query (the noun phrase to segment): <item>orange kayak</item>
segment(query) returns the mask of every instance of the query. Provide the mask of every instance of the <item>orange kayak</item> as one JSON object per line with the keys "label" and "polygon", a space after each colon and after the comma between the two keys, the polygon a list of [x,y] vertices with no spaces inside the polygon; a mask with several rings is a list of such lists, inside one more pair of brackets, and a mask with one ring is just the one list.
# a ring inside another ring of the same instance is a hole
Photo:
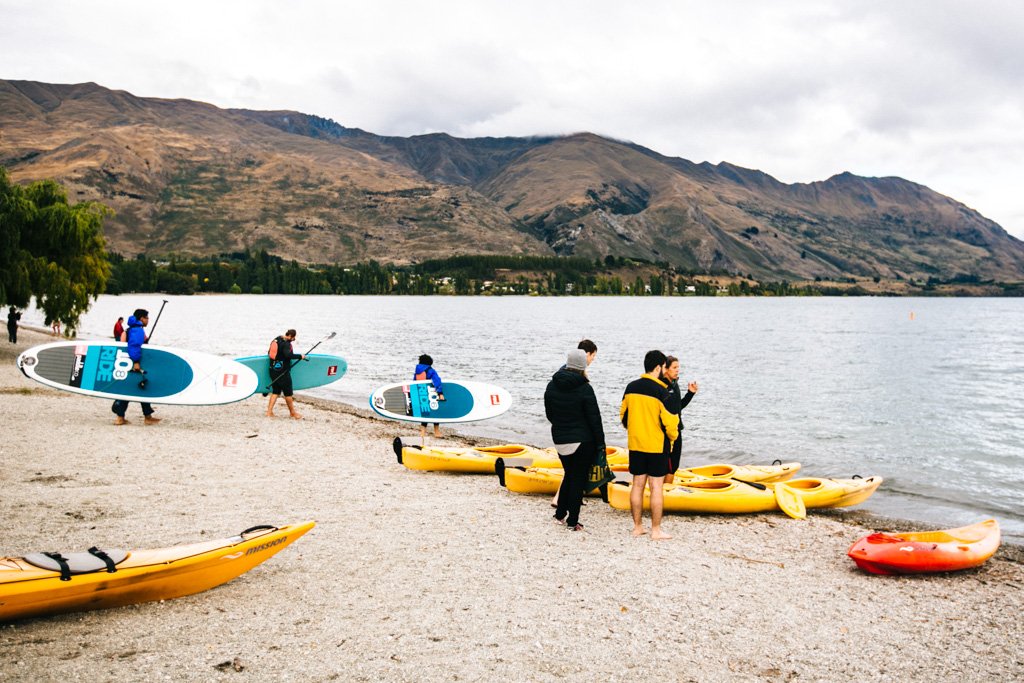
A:
{"label": "orange kayak", "polygon": [[974,525],[947,530],[924,532],[910,532],[895,534],[875,533],[864,537],[855,542],[848,551],[849,557],[862,569],[870,573],[886,575],[954,571],[979,566],[989,559],[998,549],[1001,539],[999,526],[996,520],[990,519]]}

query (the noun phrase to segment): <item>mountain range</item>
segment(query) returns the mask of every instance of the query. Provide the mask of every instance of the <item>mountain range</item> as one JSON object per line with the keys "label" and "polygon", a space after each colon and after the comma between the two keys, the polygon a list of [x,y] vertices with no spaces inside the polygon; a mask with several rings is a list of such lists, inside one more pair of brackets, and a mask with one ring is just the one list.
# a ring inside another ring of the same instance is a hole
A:
{"label": "mountain range", "polygon": [[351,263],[370,259],[401,264],[460,254],[530,254],[627,257],[666,264],[687,272],[743,274],[760,279],[832,279],[850,277],[897,279],[951,278],[964,275],[1007,282],[1024,280],[1024,244],[975,210],[919,184],[898,177],[868,178],[841,172],[821,182],[786,184],[759,170],[668,157],[641,146],[588,133],[556,136],[459,139],[446,134],[399,137],[378,135],[300,112],[224,109],[193,100],[144,98],[91,83],[66,85],[0,79],[0,162],[18,183],[52,177],[67,187],[71,201],[98,200],[116,210],[104,229],[110,249],[125,254],[206,256],[259,248],[303,263]]}

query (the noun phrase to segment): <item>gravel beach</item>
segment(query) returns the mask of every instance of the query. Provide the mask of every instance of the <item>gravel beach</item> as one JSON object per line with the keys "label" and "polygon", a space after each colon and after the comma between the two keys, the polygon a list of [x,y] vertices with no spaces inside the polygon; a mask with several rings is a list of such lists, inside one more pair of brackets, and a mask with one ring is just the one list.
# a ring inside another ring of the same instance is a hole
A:
{"label": "gravel beach", "polygon": [[[0,681],[100,680],[513,681],[609,680],[752,681],[1007,681],[1024,679],[1024,569],[1019,548],[1006,546],[981,568],[950,575],[882,577],[863,574],[844,553],[867,530],[855,513],[812,511],[803,522],[777,514],[738,516],[668,516],[665,527],[675,540],[660,543],[631,538],[629,516],[590,498],[580,517],[587,531],[573,534],[552,523],[547,498],[515,495],[499,487],[496,477],[408,471],[396,462],[391,439],[415,431],[348,406],[300,397],[301,421],[265,417],[263,397],[215,408],[157,406],[158,425],[144,426],[138,404],[129,406],[129,425],[114,426],[109,402],[56,391],[26,379],[13,364],[18,352],[52,337],[22,329],[18,343],[0,346],[0,397],[4,405],[0,437],[0,510],[5,521],[0,554],[14,556],[36,551],[80,551],[92,545],[130,549],[170,546],[230,536],[250,526],[316,520],[317,528],[258,567],[219,588],[174,600],[0,624]],[[448,441],[466,440],[445,429]]]}

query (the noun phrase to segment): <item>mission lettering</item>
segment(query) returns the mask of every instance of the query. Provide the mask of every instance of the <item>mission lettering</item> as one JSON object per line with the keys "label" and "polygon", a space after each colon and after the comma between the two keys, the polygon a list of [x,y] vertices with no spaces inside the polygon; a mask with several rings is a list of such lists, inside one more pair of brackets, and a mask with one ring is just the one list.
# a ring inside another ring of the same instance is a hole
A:
{"label": "mission lettering", "polygon": [[284,536],[279,539],[250,548],[245,555],[249,555],[260,552],[285,542],[287,541],[288,536]]}

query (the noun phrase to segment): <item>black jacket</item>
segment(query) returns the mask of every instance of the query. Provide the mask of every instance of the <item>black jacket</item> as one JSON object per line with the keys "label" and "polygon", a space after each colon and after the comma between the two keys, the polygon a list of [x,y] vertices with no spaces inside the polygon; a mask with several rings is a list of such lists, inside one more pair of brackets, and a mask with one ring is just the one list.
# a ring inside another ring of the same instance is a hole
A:
{"label": "black jacket", "polygon": [[545,413],[551,424],[552,440],[557,444],[588,442],[595,444],[599,449],[605,447],[605,438],[600,413],[595,394],[587,378],[580,373],[562,369],[555,373],[548,384],[544,394]]}
{"label": "black jacket", "polygon": [[[694,396],[694,393],[687,390],[686,394],[682,395],[680,384],[676,380],[668,384],[668,396],[664,402],[667,410],[676,415],[680,415],[682,410],[687,407]],[[680,420],[680,428],[682,428],[682,423]]]}

